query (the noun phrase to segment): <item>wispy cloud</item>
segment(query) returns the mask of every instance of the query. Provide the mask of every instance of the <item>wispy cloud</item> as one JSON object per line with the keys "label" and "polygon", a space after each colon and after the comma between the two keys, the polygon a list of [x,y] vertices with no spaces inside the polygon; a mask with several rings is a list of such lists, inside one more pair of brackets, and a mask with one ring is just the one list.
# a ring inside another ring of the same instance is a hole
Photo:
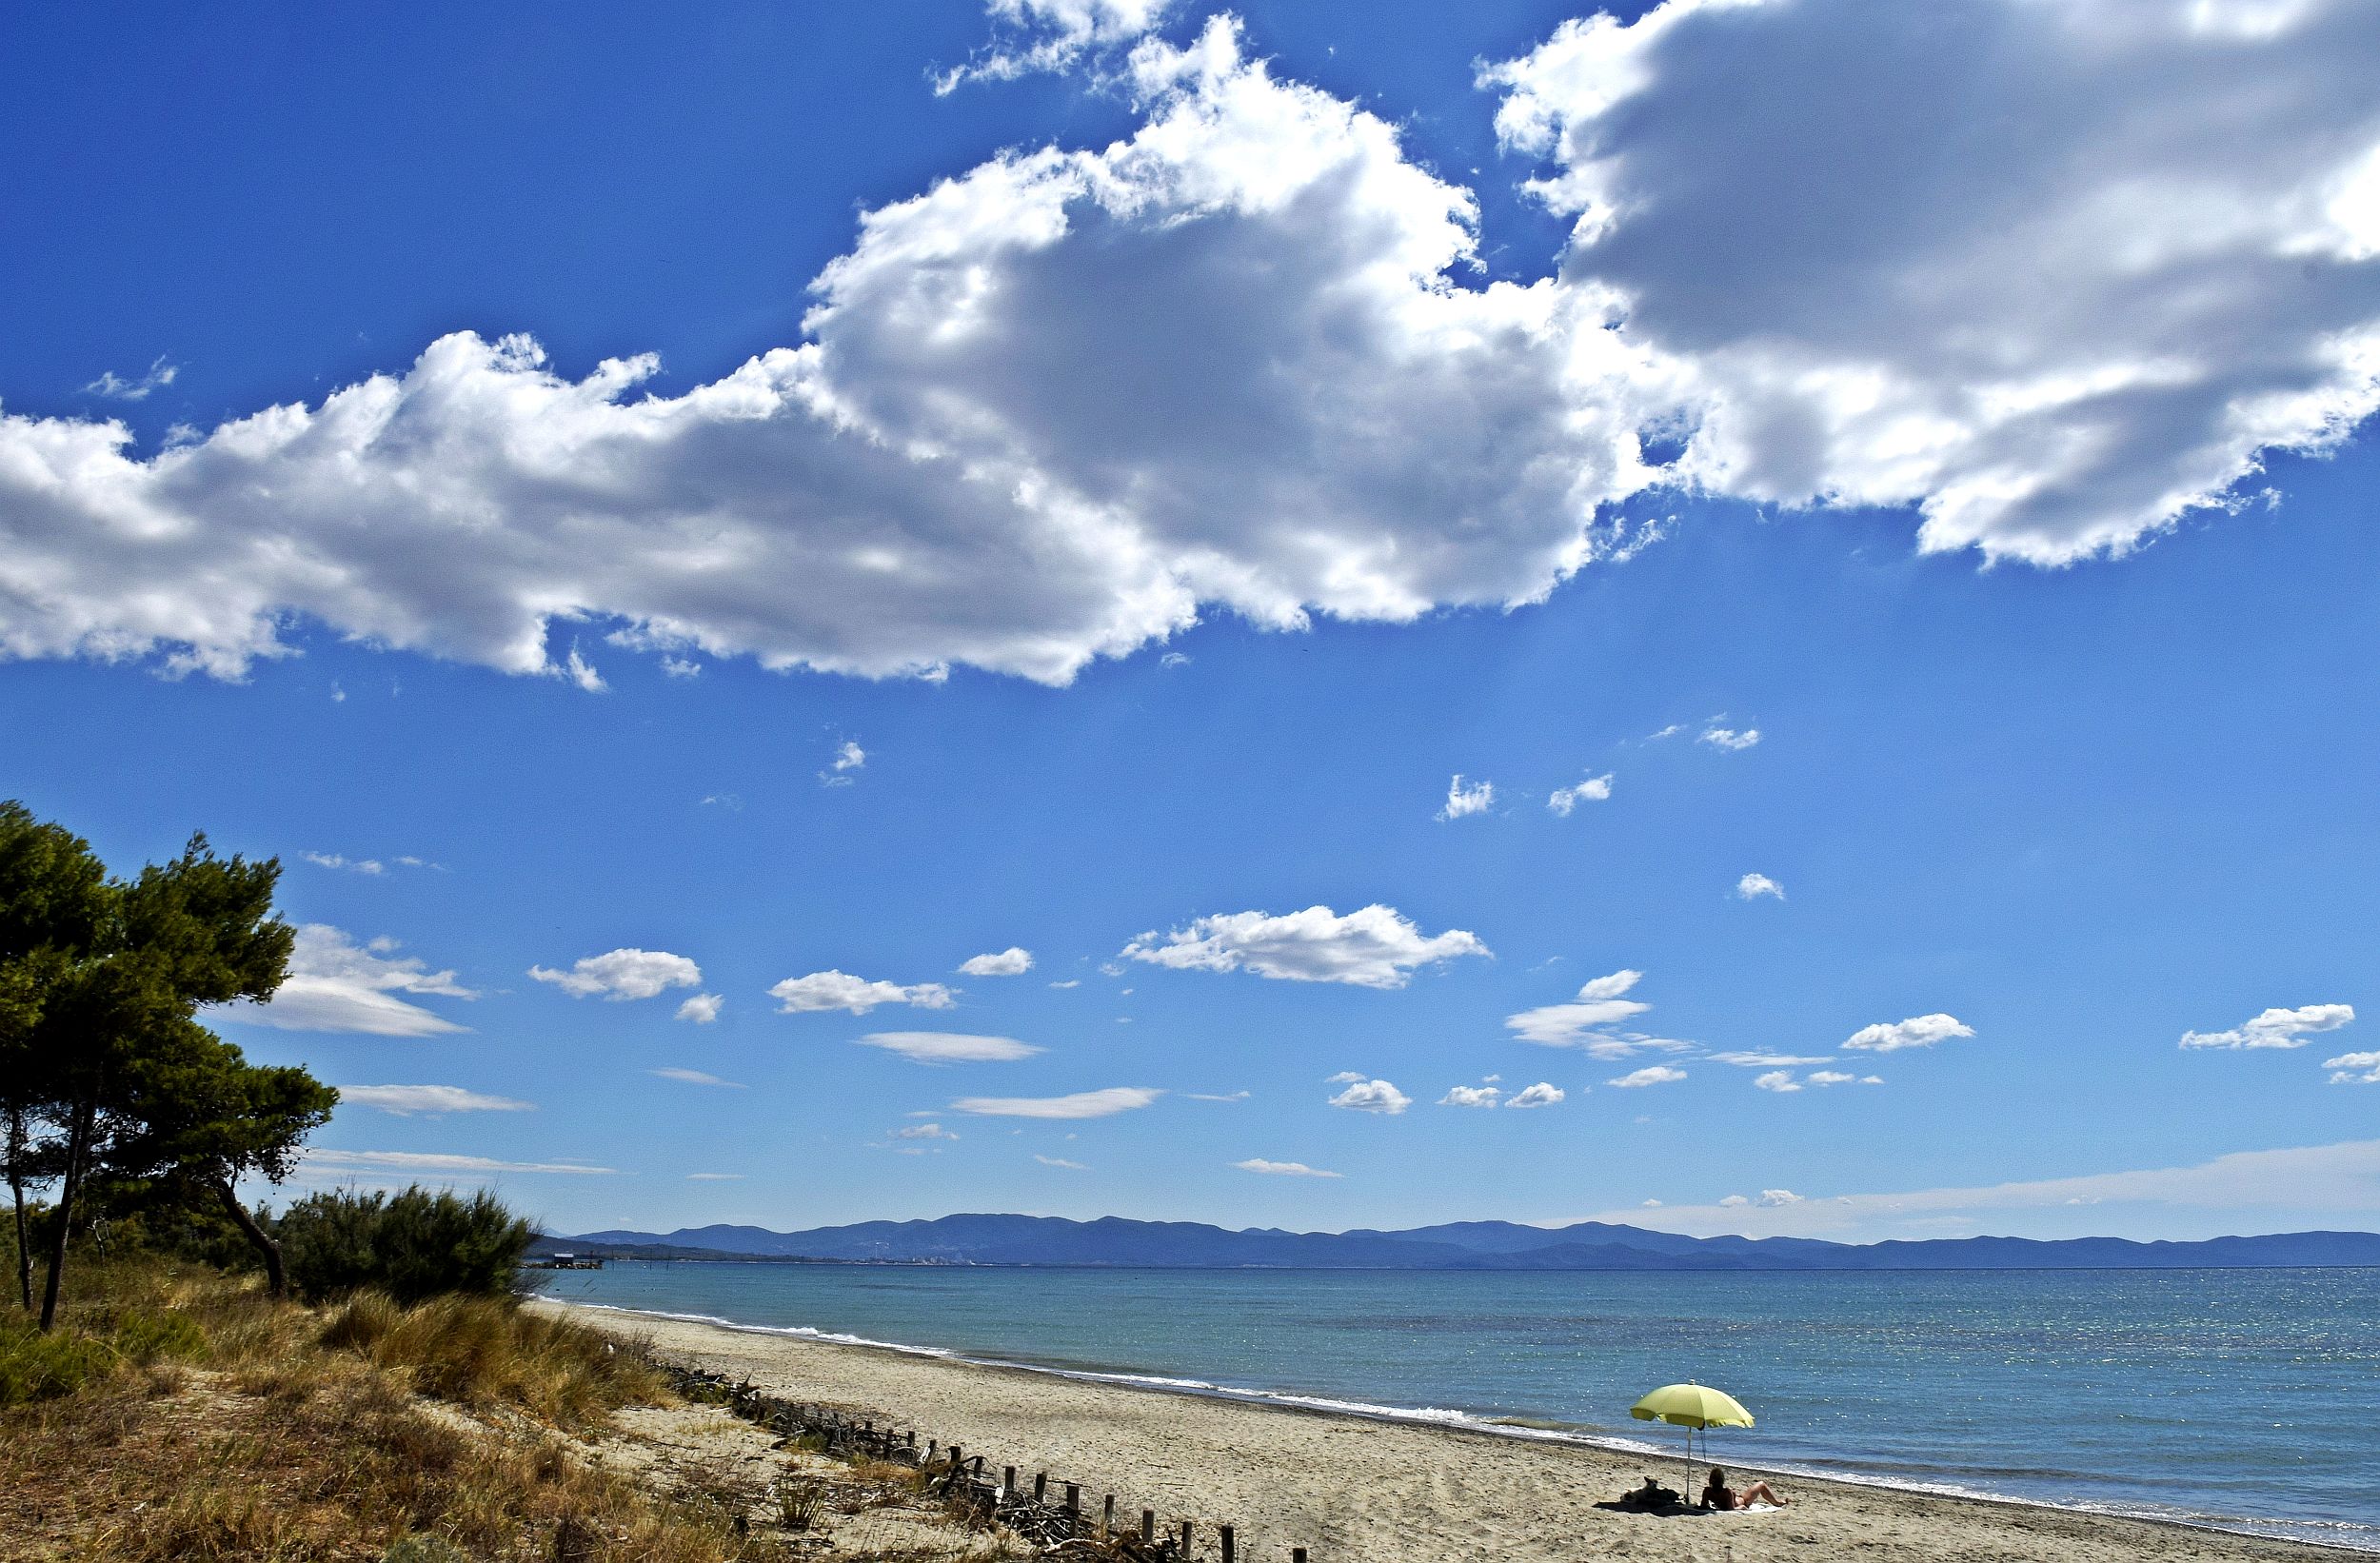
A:
{"label": "wispy cloud", "polygon": [[678,1006],[675,1019],[698,1024],[709,1024],[717,1020],[724,1007],[724,997],[718,994],[701,993],[686,999]]}
{"label": "wispy cloud", "polygon": [[551,1162],[512,1161],[469,1155],[385,1151],[348,1151],[308,1147],[299,1153],[307,1170],[320,1175],[347,1172],[418,1174],[545,1174],[574,1176],[607,1176],[616,1174],[616,1169],[574,1161]]}
{"label": "wispy cloud", "polygon": [[1613,1034],[1607,1028],[1651,1009],[1651,1004],[1624,997],[1637,985],[1643,974],[1634,970],[1620,970],[1585,982],[1572,1001],[1530,1009],[1507,1017],[1504,1025],[1521,1040],[1542,1046],[1580,1048],[1600,1058],[1623,1058],[1649,1045],[1667,1046],[1665,1039]]}
{"label": "wispy cloud", "polygon": [[1639,1088],[1682,1080],[1687,1078],[1687,1071],[1664,1065],[1650,1065],[1610,1079],[1607,1083],[1612,1086],[1624,1089]]}
{"label": "wispy cloud", "polygon": [[1149,1106],[1165,1094],[1160,1088],[1115,1087],[1047,1098],[962,1098],[951,1102],[951,1110],[971,1115],[1064,1120],[1102,1118]]}
{"label": "wispy cloud", "polygon": [[1263,1175],[1316,1178],[1339,1178],[1343,1176],[1338,1172],[1319,1169],[1299,1161],[1279,1161],[1252,1157],[1230,1164],[1237,1169]]}
{"label": "wispy cloud", "polygon": [[866,1034],[855,1039],[856,1043],[891,1052],[917,1062],[935,1063],[1015,1061],[1044,1052],[1043,1048],[1008,1037],[939,1032],[897,1031]]}
{"label": "wispy cloud", "polygon": [[478,994],[460,983],[453,970],[429,970],[422,960],[395,955],[400,943],[384,936],[359,947],[346,932],[328,924],[311,923],[298,927],[288,978],[267,1004],[236,1003],[223,1007],[224,1018],[285,1029],[413,1038],[461,1033],[468,1029],[425,1007],[396,997],[400,994],[471,999]]}
{"label": "wispy cloud", "polygon": [[1738,1203],[1669,1204],[1649,1217],[1643,1209],[1605,1211],[1583,1218],[1656,1224],[1667,1231],[1824,1237],[1906,1235],[1921,1222],[1951,1216],[2003,1218],[2021,1212],[2054,1212],[2075,1207],[2131,1204],[2219,1214],[2260,1210],[2322,1212],[2342,1217],[2380,1218],[2380,1138],[2308,1147],[2233,1153],[2193,1165],[1981,1185],[1802,1197],[1764,1208],[1737,1196]]}
{"label": "wispy cloud", "polygon": [[1045,1156],[1036,1153],[1032,1158],[1042,1165],[1058,1169],[1081,1171],[1090,1169],[1084,1163],[1067,1158]]}
{"label": "wispy cloud", "polygon": [[479,1112],[519,1112],[535,1110],[533,1103],[446,1085],[350,1085],[339,1087],[341,1104],[366,1106],[401,1116]]}
{"label": "wispy cloud", "polygon": [[1698,737],[1698,742],[1725,751],[1741,751],[1756,745],[1763,737],[1757,728],[1733,729],[1716,723],[1705,727]]}
{"label": "wispy cloud", "polygon": [[839,746],[829,766],[817,774],[822,784],[832,787],[853,785],[857,772],[864,767],[867,758],[865,751],[856,742],[844,741]]}
{"label": "wispy cloud", "polygon": [[746,1088],[744,1084],[698,1070],[671,1066],[649,1069],[647,1073],[656,1077],[679,1082],[741,1090]]}
{"label": "wispy cloud", "polygon": [[120,401],[136,402],[145,400],[157,390],[172,385],[178,374],[178,366],[160,355],[141,376],[129,379],[108,370],[82,387],[83,394]]}
{"label": "wispy cloud", "polygon": [[1200,1093],[1185,1093],[1186,1099],[1220,1103],[1234,1103],[1248,1099],[1252,1094],[1247,1089],[1235,1092],[1220,1094]]}

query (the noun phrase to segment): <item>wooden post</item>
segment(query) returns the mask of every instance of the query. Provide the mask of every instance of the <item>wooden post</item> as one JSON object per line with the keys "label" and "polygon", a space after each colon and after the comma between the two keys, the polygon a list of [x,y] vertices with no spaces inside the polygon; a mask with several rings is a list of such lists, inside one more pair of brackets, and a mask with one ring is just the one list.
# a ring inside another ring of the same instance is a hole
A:
{"label": "wooden post", "polygon": [[972,1465],[974,1477],[980,1481],[984,1474],[984,1456],[979,1455],[973,1457]]}
{"label": "wooden post", "polygon": [[1300,1547],[1292,1547],[1292,1563],[1307,1563],[1307,1549]]}
{"label": "wooden post", "polygon": [[1183,1520],[1181,1529],[1180,1556],[1186,1560],[1191,1556],[1193,1541],[1193,1521]]}
{"label": "wooden post", "polygon": [[1012,1466],[1003,1467],[1003,1474],[1002,1487],[1013,1499],[1016,1490],[1016,1468]]}
{"label": "wooden post", "polygon": [[1115,1498],[1111,1493],[1104,1497],[1100,1534],[1101,1540],[1106,1540],[1112,1537],[1114,1529]]}
{"label": "wooden post", "polygon": [[949,1447],[948,1453],[951,1471],[956,1474],[963,1470],[963,1459],[960,1446],[954,1444]]}
{"label": "wooden post", "polygon": [[1221,1563],[1236,1563],[1235,1533],[1233,1527],[1227,1525],[1220,1527],[1220,1542]]}
{"label": "wooden post", "polygon": [[1034,1485],[1034,1501],[1037,1505],[1045,1502],[1047,1475],[1044,1472],[1037,1474]]}
{"label": "wooden post", "polygon": [[1141,1538],[1144,1543],[1153,1544],[1155,1535],[1154,1510],[1143,1509],[1141,1518]]}
{"label": "wooden post", "polygon": [[1069,1482],[1066,1487],[1065,1508],[1070,1516],[1080,1515],[1080,1484]]}

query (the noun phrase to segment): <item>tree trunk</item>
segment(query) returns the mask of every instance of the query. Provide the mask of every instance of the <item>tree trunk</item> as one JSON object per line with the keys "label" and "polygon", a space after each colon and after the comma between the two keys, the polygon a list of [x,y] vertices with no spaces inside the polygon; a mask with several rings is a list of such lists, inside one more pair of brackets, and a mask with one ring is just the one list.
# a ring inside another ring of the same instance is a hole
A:
{"label": "tree trunk", "polygon": [[11,1107],[9,1111],[8,1147],[9,1176],[13,1200],[18,1276],[22,1307],[30,1314],[33,1308],[31,1278],[32,1267],[30,1232],[24,1193],[23,1167],[28,1139],[23,1107]]}
{"label": "tree trunk", "polygon": [[12,1169],[10,1179],[13,1197],[14,1222],[21,1300],[25,1312],[31,1313],[33,1306],[31,1279],[32,1268],[28,1219],[22,1180]]}
{"label": "tree trunk", "polygon": [[227,1213],[256,1248],[266,1263],[269,1296],[277,1299],[286,1296],[286,1276],[281,1248],[238,1198],[231,1180],[225,1179],[214,1184],[215,1191]]}
{"label": "tree trunk", "polygon": [[47,1333],[53,1325],[66,1258],[74,1203],[92,1123],[92,1108],[78,1104],[70,1123],[66,1169],[55,1214],[56,1227],[52,1236],[38,1328]]}

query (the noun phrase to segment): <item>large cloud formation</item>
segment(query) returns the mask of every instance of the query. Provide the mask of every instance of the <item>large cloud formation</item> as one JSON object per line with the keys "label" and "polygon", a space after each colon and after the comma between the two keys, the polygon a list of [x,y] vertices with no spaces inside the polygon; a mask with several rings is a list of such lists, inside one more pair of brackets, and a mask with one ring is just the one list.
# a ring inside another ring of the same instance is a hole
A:
{"label": "large cloud formation", "polygon": [[[2128,547],[2194,506],[2233,502],[2264,451],[2330,444],[2380,401],[2380,110],[2361,66],[2380,53],[2380,11],[2350,1],[2112,9],[1965,0],[1914,11],[1885,0],[1673,1],[1636,23],[1568,23],[1533,53],[1487,71],[1506,143],[1547,163],[1538,189],[1579,226],[1557,276],[1476,287],[1477,202],[1409,158],[1390,124],[1248,59],[1235,22],[1115,54],[1160,7],[1014,4],[1000,13],[1109,60],[1144,121],[1112,147],[1011,152],[863,218],[857,245],[820,276],[803,339],[680,397],[637,395],[655,361],[625,357],[568,380],[526,338],[444,337],[407,370],[229,423],[141,458],[117,423],[0,417],[0,655],[131,657],[236,678],[307,619],[361,641],[601,686],[572,625],[627,647],[879,676],[973,666],[1051,683],[1182,629],[1212,606],[1288,628],[1315,614],[1404,622],[1442,605],[1534,603],[1595,559],[1629,548],[1614,503],[1658,482],[1768,502],[1918,505],[1922,544],[2050,564]],[[1641,431],[1689,438],[1673,467],[1647,465]]]}

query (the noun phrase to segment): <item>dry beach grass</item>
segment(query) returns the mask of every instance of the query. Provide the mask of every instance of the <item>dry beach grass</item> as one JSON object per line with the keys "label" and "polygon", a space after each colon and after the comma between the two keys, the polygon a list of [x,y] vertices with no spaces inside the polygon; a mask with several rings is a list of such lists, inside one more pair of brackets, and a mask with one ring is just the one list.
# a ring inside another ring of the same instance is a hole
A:
{"label": "dry beach grass", "polygon": [[[11,1318],[0,1332],[0,1364],[70,1362],[73,1372],[20,1376],[0,1415],[0,1558],[11,1563],[182,1563],[186,1560],[537,1560],[541,1563],[753,1563],[809,1556],[958,1563],[1004,1555],[1005,1542],[958,1523],[908,1483],[771,1446],[764,1434],[670,1396],[634,1342],[497,1300],[445,1297],[406,1309],[370,1295],[319,1312],[267,1301],[250,1286],[202,1270],[143,1265],[94,1270],[66,1317],[65,1351],[39,1344]],[[810,1524],[788,1530],[777,1496],[788,1477],[819,1498]]]}

